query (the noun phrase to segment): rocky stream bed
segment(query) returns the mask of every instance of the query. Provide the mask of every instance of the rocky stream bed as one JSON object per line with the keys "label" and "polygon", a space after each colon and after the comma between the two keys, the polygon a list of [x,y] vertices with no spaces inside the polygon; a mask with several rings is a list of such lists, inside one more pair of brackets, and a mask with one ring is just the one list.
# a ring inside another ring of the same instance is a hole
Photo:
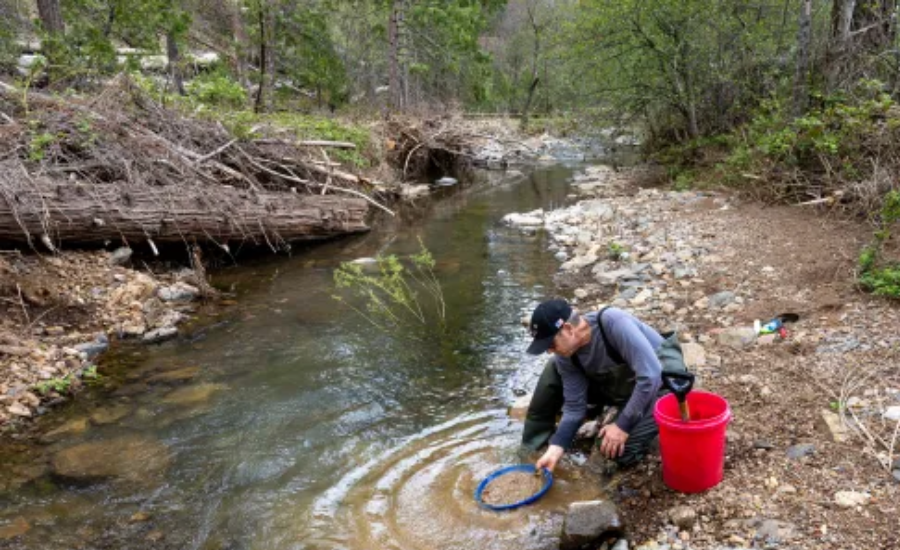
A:
{"label": "rocky stream bed", "polygon": [[[553,238],[552,251],[561,263],[558,282],[581,309],[588,310],[610,304],[627,309],[662,330],[678,330],[689,366],[698,374],[699,386],[727,398],[735,416],[728,430],[724,482],[703,494],[685,495],[670,491],[662,482],[658,456],[631,470],[617,473],[609,483],[617,513],[610,514],[607,503],[589,503],[570,510],[562,540],[569,540],[567,529],[599,536],[621,520],[631,545],[641,549],[822,548],[896,548],[900,466],[896,436],[900,418],[900,372],[897,304],[865,295],[853,285],[855,259],[870,230],[852,221],[798,207],[765,207],[717,192],[674,192],[638,185],[653,178],[643,169],[619,172],[605,166],[592,166],[574,179],[578,203],[565,209],[510,214],[504,221],[524,232],[547,231]],[[799,314],[799,321],[788,325],[785,339],[777,335],[758,336],[753,324],[787,312]],[[627,548],[629,543],[620,538],[612,548]],[[597,510],[585,521],[584,505]]]}

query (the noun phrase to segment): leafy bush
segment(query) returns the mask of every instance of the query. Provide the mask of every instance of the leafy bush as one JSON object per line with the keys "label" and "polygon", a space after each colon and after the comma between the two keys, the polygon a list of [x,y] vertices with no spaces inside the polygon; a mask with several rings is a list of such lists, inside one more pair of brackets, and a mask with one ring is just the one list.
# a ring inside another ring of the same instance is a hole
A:
{"label": "leafy bush", "polygon": [[815,105],[801,117],[791,118],[783,104],[775,99],[764,102],[754,119],[744,128],[740,129],[741,144],[733,149],[726,161],[725,167],[766,171],[770,167],[795,168],[837,180],[842,178],[857,179],[867,172],[869,162],[866,157],[872,154],[872,141],[892,128],[884,121],[892,119],[891,107],[895,104],[890,96],[882,91],[881,82],[865,80],[858,83],[852,95],[828,97],[815,95]]}
{"label": "leafy bush", "polygon": [[247,93],[241,84],[231,79],[227,74],[220,72],[212,72],[199,75],[185,84],[188,94],[201,103],[208,106],[227,107],[238,109],[247,105]]}
{"label": "leafy bush", "polygon": [[859,275],[858,280],[862,287],[877,295],[896,298],[900,298],[900,264],[890,264],[884,265],[880,262],[883,245],[891,236],[891,227],[900,220],[900,191],[894,189],[885,195],[880,215],[880,227],[874,234],[874,243],[863,249],[858,260],[859,268]]}

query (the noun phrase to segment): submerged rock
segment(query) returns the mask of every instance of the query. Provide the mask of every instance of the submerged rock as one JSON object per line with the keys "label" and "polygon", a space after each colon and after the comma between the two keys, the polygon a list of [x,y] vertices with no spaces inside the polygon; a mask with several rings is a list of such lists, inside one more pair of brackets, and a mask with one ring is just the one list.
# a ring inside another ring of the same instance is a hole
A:
{"label": "submerged rock", "polygon": [[90,417],[91,422],[97,425],[105,425],[115,423],[129,415],[132,409],[129,405],[122,404],[98,409],[93,412]]}
{"label": "submerged rock", "polygon": [[200,368],[198,367],[186,367],[179,369],[169,371],[154,375],[146,381],[151,384],[157,383],[172,384],[185,382],[194,378],[199,374]]}
{"label": "submerged rock", "polygon": [[10,522],[0,526],[0,540],[6,541],[19,537],[27,533],[32,528],[24,517],[20,516],[14,519]]}
{"label": "submerged rock", "polygon": [[40,437],[40,441],[44,443],[52,443],[70,437],[82,434],[88,429],[88,422],[87,418],[79,418],[71,420],[44,434]]}
{"label": "submerged rock", "polygon": [[200,385],[191,386],[174,390],[162,398],[163,403],[180,406],[191,406],[203,404],[211,398],[214,393],[227,389],[227,386],[220,384],[198,384]]}
{"label": "submerged rock", "polygon": [[126,436],[119,438],[80,444],[63,450],[54,456],[51,463],[53,474],[62,478],[78,482],[93,482],[109,479],[132,481],[141,481],[165,472],[172,460],[168,447],[158,441],[137,436]]}

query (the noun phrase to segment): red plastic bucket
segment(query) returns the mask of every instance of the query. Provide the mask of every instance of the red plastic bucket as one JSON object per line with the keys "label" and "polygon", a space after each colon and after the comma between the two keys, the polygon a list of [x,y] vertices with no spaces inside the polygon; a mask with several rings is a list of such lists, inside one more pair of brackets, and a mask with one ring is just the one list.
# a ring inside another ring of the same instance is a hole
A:
{"label": "red plastic bucket", "polygon": [[698,390],[688,393],[687,397],[690,413],[690,422],[682,422],[676,395],[670,394],[658,399],[654,411],[654,417],[659,427],[659,439],[663,470],[663,480],[671,489],[684,493],[695,493],[704,491],[717,485],[723,478],[725,442],[727,425],[732,416],[728,403],[724,398],[715,394]]}

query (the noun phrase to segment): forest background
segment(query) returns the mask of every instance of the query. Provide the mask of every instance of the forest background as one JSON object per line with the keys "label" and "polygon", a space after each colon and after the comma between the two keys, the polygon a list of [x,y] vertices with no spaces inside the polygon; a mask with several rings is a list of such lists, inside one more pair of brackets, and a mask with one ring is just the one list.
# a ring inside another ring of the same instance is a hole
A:
{"label": "forest background", "polygon": [[[359,139],[352,126],[326,122],[334,116],[428,115],[445,112],[492,113],[519,116],[523,128],[585,134],[609,127],[641,132],[645,152],[664,165],[675,188],[714,184],[733,185],[761,200],[835,206],[867,217],[876,227],[873,243],[859,258],[864,280],[877,292],[900,295],[900,272],[881,261],[881,253],[900,214],[897,174],[900,169],[900,50],[897,46],[898,2],[882,0],[616,0],[99,0],[0,0],[0,68],[26,87],[88,92],[124,69],[133,71],[145,86],[201,116],[208,115],[247,125],[262,113],[297,113],[320,118],[303,119],[331,139]],[[197,52],[215,52],[212,60]]]}

